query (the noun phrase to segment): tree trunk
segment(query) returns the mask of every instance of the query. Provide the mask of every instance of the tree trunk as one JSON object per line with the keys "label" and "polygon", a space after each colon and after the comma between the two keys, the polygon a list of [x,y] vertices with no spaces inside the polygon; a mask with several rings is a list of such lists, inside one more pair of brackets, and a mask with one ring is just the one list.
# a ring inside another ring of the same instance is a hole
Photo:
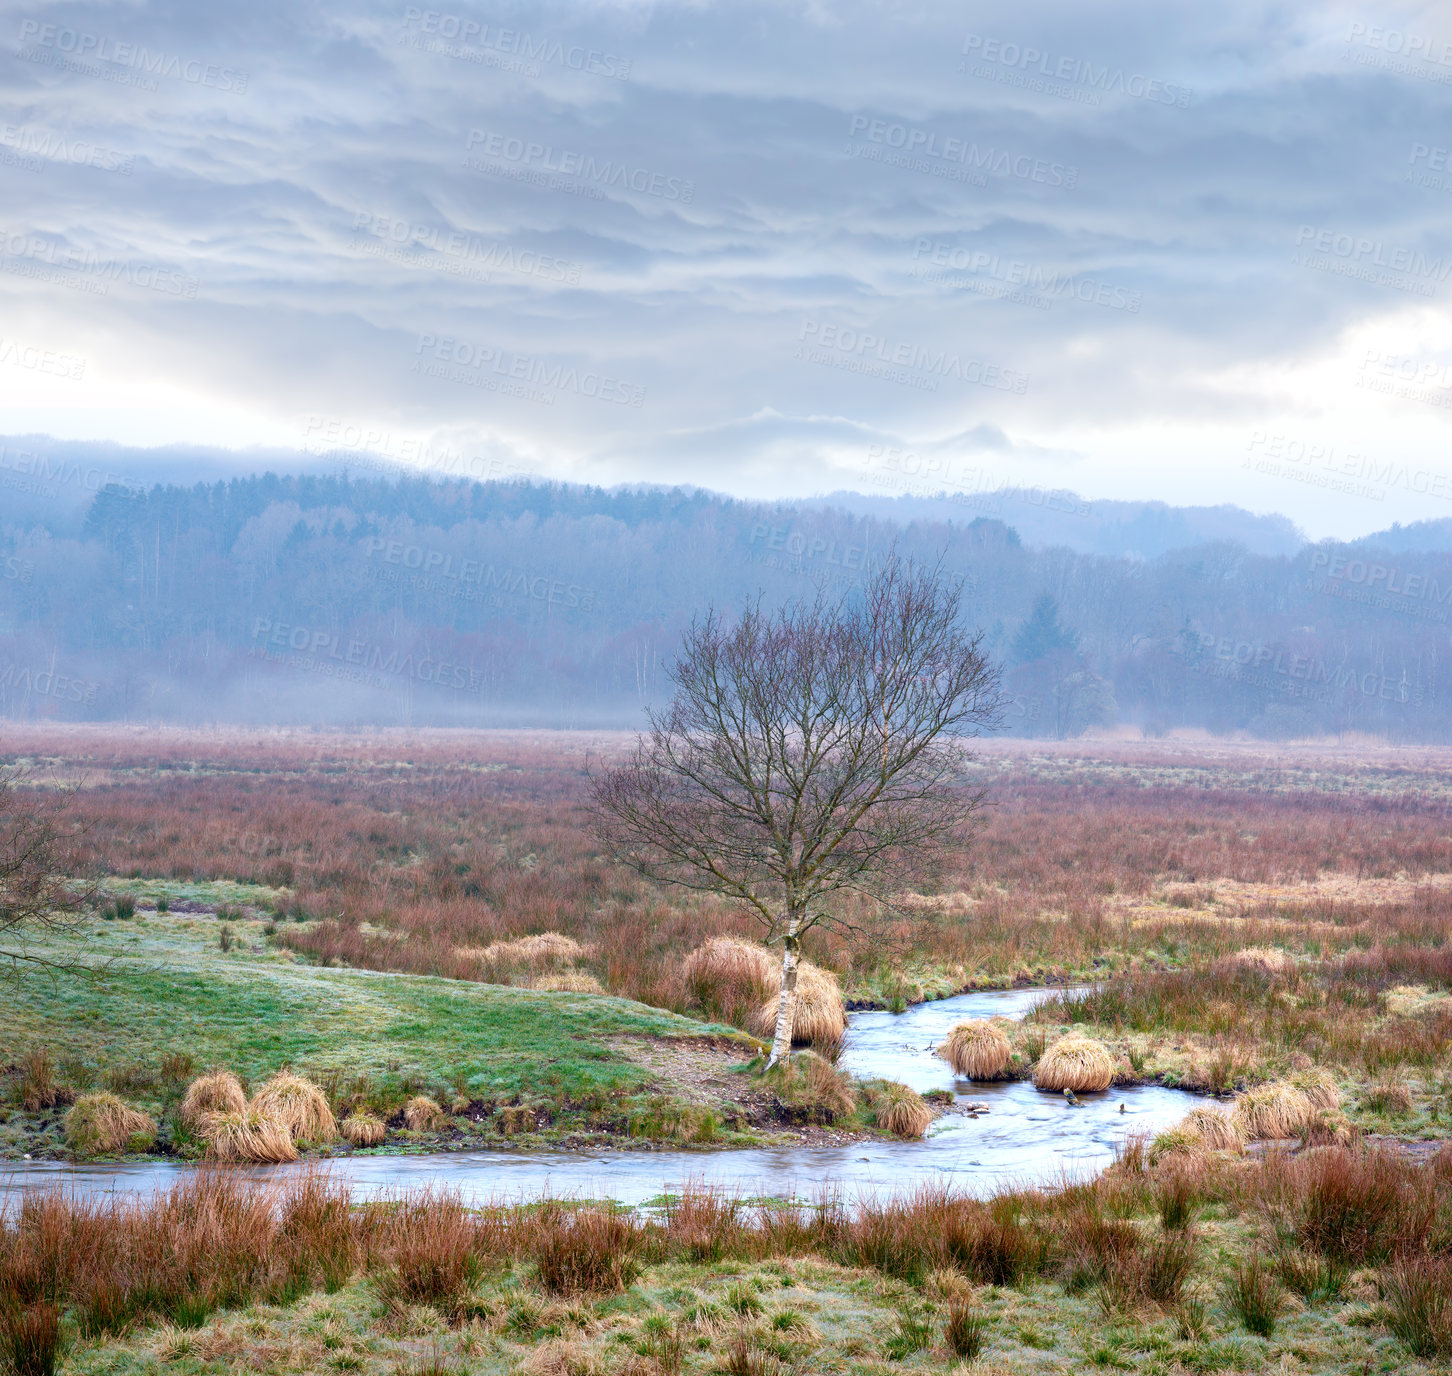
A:
{"label": "tree trunk", "polygon": [[798,973],[797,938],[795,934],[795,923],[791,923],[785,938],[782,967],[782,983],[774,1038],[767,1068],[772,1068],[790,1053],[795,1010],[797,977]]}

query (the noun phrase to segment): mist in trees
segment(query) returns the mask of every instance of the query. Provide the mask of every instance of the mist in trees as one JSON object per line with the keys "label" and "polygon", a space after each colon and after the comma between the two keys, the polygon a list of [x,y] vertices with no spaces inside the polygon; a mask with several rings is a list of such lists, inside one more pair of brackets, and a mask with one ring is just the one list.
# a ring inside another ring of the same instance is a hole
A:
{"label": "mist in trees", "polygon": [[1321,543],[1287,554],[1257,554],[1227,540],[1140,559],[1033,546],[998,518],[894,521],[820,503],[758,504],[680,488],[598,489],[534,483],[270,475],[188,486],[109,486],[94,496],[83,519],[0,521],[0,716],[77,719],[411,724],[629,725],[643,703],[664,701],[666,665],[682,633],[703,608],[761,596],[769,609],[818,590],[834,594],[859,584],[870,561],[890,545],[920,558],[944,550],[946,571],[963,579],[966,613],[984,632],[984,650],[1006,671],[1005,731],[1060,738],[1114,723],[1160,732],[1190,727],[1275,737],[1357,731],[1403,740],[1446,740],[1452,727],[1444,662],[1452,603],[1452,554],[1407,548],[1409,531],[1391,532],[1399,548]]}

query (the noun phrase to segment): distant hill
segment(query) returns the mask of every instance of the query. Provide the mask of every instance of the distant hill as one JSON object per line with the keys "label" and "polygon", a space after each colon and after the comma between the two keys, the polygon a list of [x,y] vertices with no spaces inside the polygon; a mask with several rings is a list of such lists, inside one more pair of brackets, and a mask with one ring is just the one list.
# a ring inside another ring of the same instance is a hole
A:
{"label": "distant hill", "polygon": [[1085,502],[1069,493],[887,498],[845,493],[803,502],[746,502],[695,488],[615,487],[411,476],[369,455],[286,456],[293,468],[250,473],[266,456],[0,440],[0,717],[254,723],[631,725],[669,690],[668,666],[683,629],[706,609],[850,594],[875,555],[889,547],[936,560],[963,581],[966,611],[1005,674],[1007,731],[1066,737],[1094,727],[1195,728],[1277,738],[1357,731],[1419,742],[1452,739],[1452,687],[1445,649],[1452,612],[1452,554],[1446,521],[1420,523],[1349,544],[1301,542],[1291,523],[1226,507],[1174,508],[1161,503]]}
{"label": "distant hill", "polygon": [[1350,543],[1356,546],[1403,552],[1420,551],[1452,551],[1452,518],[1441,518],[1402,525],[1397,523],[1385,530],[1368,535]]}
{"label": "distant hill", "polygon": [[1292,555],[1307,542],[1303,534],[1286,516],[1259,516],[1232,505],[1208,507],[1175,507],[1160,501],[1087,500],[1068,490],[1007,488],[973,493],[942,493],[932,497],[914,496],[883,497],[838,491],[816,500],[825,505],[904,524],[920,520],[965,523],[976,515],[991,516],[1013,526],[1026,546],[1063,547],[1082,553],[1150,559],[1174,550],[1212,542],[1233,541],[1257,556]]}

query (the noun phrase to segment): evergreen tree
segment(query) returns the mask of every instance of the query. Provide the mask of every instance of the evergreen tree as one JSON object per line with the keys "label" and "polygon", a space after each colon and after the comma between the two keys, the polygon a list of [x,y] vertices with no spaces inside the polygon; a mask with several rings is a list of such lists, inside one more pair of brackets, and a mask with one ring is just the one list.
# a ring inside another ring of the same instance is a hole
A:
{"label": "evergreen tree", "polygon": [[1060,622],[1058,604],[1054,598],[1045,594],[1037,597],[1030,615],[1020,628],[1014,639],[1012,650],[1015,661],[1021,664],[1033,662],[1061,652],[1078,653],[1079,637]]}

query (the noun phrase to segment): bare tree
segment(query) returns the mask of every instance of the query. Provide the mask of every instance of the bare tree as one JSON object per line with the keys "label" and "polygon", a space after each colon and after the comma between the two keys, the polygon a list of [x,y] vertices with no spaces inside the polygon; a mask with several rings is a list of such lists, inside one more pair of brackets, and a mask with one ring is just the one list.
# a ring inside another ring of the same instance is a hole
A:
{"label": "bare tree", "polygon": [[62,931],[75,924],[82,906],[94,896],[94,887],[75,879],[82,867],[77,830],[68,817],[71,794],[66,790],[41,789],[23,769],[0,767],[0,937],[8,949],[0,949],[0,960],[9,960],[13,969],[21,960],[48,966],[57,963],[10,946],[17,938],[23,942],[25,930]]}
{"label": "bare tree", "polygon": [[782,990],[769,1066],[790,1050],[802,935],[819,924],[850,926],[835,898],[863,895],[872,916],[890,910],[892,896],[953,844],[982,805],[983,794],[965,786],[963,771],[968,755],[955,738],[978,733],[997,720],[998,674],[981,647],[981,638],[960,626],[961,583],[892,554],[871,572],[860,589],[833,603],[823,597],[770,614],[749,606],[732,625],[713,612],[692,625],[670,673],[678,691],[666,711],[648,710],[649,725],[628,762],[595,778],[593,796],[601,834],[616,855],[646,876],[739,899],[782,947]]}

